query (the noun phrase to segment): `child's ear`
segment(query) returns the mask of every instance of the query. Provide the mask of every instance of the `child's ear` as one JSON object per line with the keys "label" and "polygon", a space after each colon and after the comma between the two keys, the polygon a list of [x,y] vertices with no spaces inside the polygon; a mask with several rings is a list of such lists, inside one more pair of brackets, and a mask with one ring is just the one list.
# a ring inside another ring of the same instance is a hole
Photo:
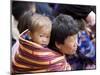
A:
{"label": "child's ear", "polygon": [[57,42],[55,42],[55,46],[60,50],[61,50],[61,44]]}

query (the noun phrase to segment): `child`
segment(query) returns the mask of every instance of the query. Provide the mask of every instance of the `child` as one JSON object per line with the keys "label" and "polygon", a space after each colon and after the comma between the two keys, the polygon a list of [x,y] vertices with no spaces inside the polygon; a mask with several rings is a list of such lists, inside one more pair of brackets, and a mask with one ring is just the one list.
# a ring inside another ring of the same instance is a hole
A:
{"label": "child", "polygon": [[[72,55],[76,53],[77,45],[77,41],[76,43],[77,39],[77,34],[79,30],[78,27],[77,23],[71,16],[60,14],[61,15],[57,16],[58,17],[54,20],[52,29],[51,34],[50,43],[49,44],[49,48],[50,48],[59,53],[63,55],[62,56],[68,55]],[[69,70],[71,70],[71,67],[67,61],[66,60],[67,65],[66,69]],[[64,58],[67,59],[67,58],[68,57]]]}
{"label": "child", "polygon": [[52,28],[52,24],[49,18],[48,17],[37,14],[33,14],[32,12],[27,12],[29,13],[26,13],[22,16],[20,21],[18,22],[22,25],[24,24],[28,26],[28,30],[25,30],[24,32],[20,34],[19,39],[19,43],[15,44],[13,48],[14,54],[12,51],[12,72],[15,73],[34,73],[39,72],[56,71],[61,71],[66,70],[66,65],[64,64],[66,64],[64,56],[63,56],[60,54],[48,48],[47,47],[48,43],[49,43],[51,28]]}

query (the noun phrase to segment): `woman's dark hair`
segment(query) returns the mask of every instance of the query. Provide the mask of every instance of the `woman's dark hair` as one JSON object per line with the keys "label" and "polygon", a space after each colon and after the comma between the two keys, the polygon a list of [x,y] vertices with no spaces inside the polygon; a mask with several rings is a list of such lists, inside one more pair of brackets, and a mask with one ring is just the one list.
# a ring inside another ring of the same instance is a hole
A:
{"label": "woman's dark hair", "polygon": [[50,48],[56,50],[58,50],[55,45],[55,41],[56,42],[60,44],[64,44],[64,40],[69,36],[71,36],[78,33],[79,29],[77,24],[78,24],[72,17],[68,15],[61,14],[54,19],[51,33],[50,42],[48,46]]}

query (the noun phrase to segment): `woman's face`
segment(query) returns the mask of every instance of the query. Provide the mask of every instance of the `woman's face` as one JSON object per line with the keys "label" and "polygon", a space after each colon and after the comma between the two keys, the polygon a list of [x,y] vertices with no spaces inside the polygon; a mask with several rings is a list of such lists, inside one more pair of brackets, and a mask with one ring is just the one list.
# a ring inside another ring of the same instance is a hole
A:
{"label": "woman's face", "polygon": [[71,55],[76,53],[77,47],[77,35],[75,35],[67,37],[64,41],[64,44],[58,44],[60,52],[63,52],[61,53]]}

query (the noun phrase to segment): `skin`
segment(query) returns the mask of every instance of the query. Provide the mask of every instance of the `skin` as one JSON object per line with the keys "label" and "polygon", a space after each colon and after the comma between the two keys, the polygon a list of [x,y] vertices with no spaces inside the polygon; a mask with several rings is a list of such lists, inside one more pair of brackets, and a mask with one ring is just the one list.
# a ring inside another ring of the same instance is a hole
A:
{"label": "skin", "polygon": [[44,47],[48,45],[50,39],[51,27],[46,26],[48,27],[43,27],[37,28],[34,32],[30,32],[30,35],[32,39],[32,41],[40,45],[44,46]]}
{"label": "skin", "polygon": [[76,53],[77,45],[77,41],[76,43],[77,39],[77,35],[75,35],[67,37],[64,41],[64,44],[62,44],[56,43],[57,48],[59,48],[60,52],[63,52],[61,53],[71,55]]}

